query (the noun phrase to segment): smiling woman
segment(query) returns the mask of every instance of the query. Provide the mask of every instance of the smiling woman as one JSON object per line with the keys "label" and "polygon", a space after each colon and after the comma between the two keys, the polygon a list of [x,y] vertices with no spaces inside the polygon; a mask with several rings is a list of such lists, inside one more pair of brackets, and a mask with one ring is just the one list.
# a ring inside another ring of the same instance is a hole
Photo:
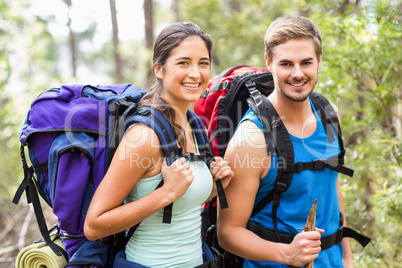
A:
{"label": "smiling woman", "polygon": [[[134,124],[128,129],[115,154],[125,156],[121,158],[115,157],[94,196],[88,211],[84,227],[85,234],[88,239],[94,240],[124,231],[132,226],[139,224],[133,235],[129,238],[125,250],[118,254],[115,261],[138,267],[202,267],[212,260],[203,258],[204,247],[201,238],[201,205],[216,195],[216,186],[213,182],[220,179],[226,188],[233,175],[228,163],[218,156],[214,158],[205,152],[205,147],[196,132],[201,129],[194,129],[194,120],[200,122],[199,118],[189,110],[190,105],[199,98],[206,88],[209,80],[212,43],[209,37],[194,24],[187,22],[173,24],[163,29],[155,41],[153,60],[153,69],[157,82],[141,100],[138,105],[140,111],[158,111],[158,120],[166,120],[171,127],[180,150],[169,150],[170,155],[162,152],[161,144],[152,125]],[[132,155],[141,160],[147,159],[152,165],[144,165],[132,163]],[[171,222],[166,221],[164,208],[173,203],[171,210]],[[178,158],[168,167],[165,157]],[[134,142],[142,140],[141,144]]]}
{"label": "smiling woman", "polygon": [[197,36],[190,36],[183,40],[178,47],[172,50],[171,55],[166,62],[164,66],[158,64],[155,67],[155,76],[162,81],[162,85],[165,90],[162,94],[162,98],[177,107],[181,107],[182,112],[187,111],[190,103],[197,101],[206,88],[208,84],[210,72],[210,60],[208,52],[203,40]]}

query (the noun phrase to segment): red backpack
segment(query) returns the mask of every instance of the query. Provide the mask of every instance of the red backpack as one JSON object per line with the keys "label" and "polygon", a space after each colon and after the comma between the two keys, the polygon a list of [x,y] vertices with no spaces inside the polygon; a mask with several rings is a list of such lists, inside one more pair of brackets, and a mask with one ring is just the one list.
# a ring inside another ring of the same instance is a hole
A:
{"label": "red backpack", "polygon": [[213,155],[223,157],[227,144],[232,136],[237,125],[249,107],[246,101],[250,96],[244,83],[253,77],[257,78],[256,82],[259,89],[264,88],[268,92],[261,92],[266,95],[272,92],[274,87],[271,73],[267,71],[267,68],[253,67],[243,65],[239,65],[225,70],[218,76],[210,80],[207,89],[197,102],[194,103],[194,111],[202,120],[207,131],[212,147]]}

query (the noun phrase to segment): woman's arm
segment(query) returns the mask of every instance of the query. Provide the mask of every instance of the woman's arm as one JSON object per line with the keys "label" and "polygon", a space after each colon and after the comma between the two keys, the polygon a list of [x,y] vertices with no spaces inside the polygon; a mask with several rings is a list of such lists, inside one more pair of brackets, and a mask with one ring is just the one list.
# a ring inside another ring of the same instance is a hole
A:
{"label": "woman's arm", "polygon": [[[163,158],[158,138],[156,134],[151,128],[141,125],[134,125],[126,134],[119,145],[114,156],[110,166],[104,178],[97,189],[91,202],[84,225],[84,233],[89,240],[94,240],[118,233],[130,228],[153,214],[178,198],[187,190],[193,179],[191,171],[183,158],[175,161],[169,168],[162,160]],[[125,199],[139,180],[144,177],[149,177],[157,174],[162,170],[164,180],[164,185],[141,198],[132,202],[122,205]]]}

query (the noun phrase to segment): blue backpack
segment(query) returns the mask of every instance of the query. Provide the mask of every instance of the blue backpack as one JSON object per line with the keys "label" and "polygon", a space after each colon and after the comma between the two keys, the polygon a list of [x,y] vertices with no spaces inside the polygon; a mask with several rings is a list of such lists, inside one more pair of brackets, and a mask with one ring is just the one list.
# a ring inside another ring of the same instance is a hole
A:
{"label": "blue backpack", "polygon": [[[95,241],[88,241],[83,232],[83,226],[88,208],[93,195],[104,176],[118,145],[129,126],[136,122],[145,124],[154,129],[161,143],[163,153],[169,165],[178,157],[202,159],[209,165],[213,158],[205,130],[199,117],[189,110],[187,117],[191,125],[199,147],[200,155],[184,154],[178,146],[171,127],[163,115],[158,111],[149,107],[137,108],[137,103],[148,90],[129,84],[120,84],[111,86],[65,85],[60,88],[52,88],[42,93],[33,101],[20,136],[21,148],[20,150],[24,173],[24,178],[15,195],[13,202],[17,205],[25,190],[28,202],[33,204],[35,214],[43,239],[58,256],[64,255],[68,262],[66,266],[83,267],[88,264],[97,267],[110,267],[116,252],[124,247],[126,239],[124,232]],[[64,249],[51,241],[42,209],[39,196],[51,207],[58,220],[59,235],[64,245]],[[164,222],[170,223],[172,212],[172,204],[164,209]],[[220,183],[217,190],[224,201],[225,197]],[[25,147],[28,147],[29,158],[32,166],[27,163]],[[128,233],[132,234],[135,228]]]}

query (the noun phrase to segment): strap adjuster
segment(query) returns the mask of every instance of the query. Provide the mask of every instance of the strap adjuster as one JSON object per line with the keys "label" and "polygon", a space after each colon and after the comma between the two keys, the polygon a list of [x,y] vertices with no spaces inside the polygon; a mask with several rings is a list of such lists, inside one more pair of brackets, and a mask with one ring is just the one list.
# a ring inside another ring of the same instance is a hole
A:
{"label": "strap adjuster", "polygon": [[319,160],[314,160],[313,163],[313,170],[321,169],[325,169],[326,168],[326,164],[323,161]]}
{"label": "strap adjuster", "polygon": [[145,116],[149,116],[147,115],[151,114],[151,111],[146,109],[140,109],[138,112],[138,114]]}
{"label": "strap adjuster", "polygon": [[304,170],[303,168],[303,164],[302,162],[298,162],[296,163],[295,164],[295,172],[299,173],[303,171]]}
{"label": "strap adjuster", "polygon": [[275,189],[277,192],[284,192],[286,190],[287,186],[287,184],[281,182],[277,182]]}
{"label": "strap adjuster", "polygon": [[344,229],[342,225],[338,230],[337,232],[336,239],[335,243],[338,244],[342,242],[343,237],[343,233]]}

